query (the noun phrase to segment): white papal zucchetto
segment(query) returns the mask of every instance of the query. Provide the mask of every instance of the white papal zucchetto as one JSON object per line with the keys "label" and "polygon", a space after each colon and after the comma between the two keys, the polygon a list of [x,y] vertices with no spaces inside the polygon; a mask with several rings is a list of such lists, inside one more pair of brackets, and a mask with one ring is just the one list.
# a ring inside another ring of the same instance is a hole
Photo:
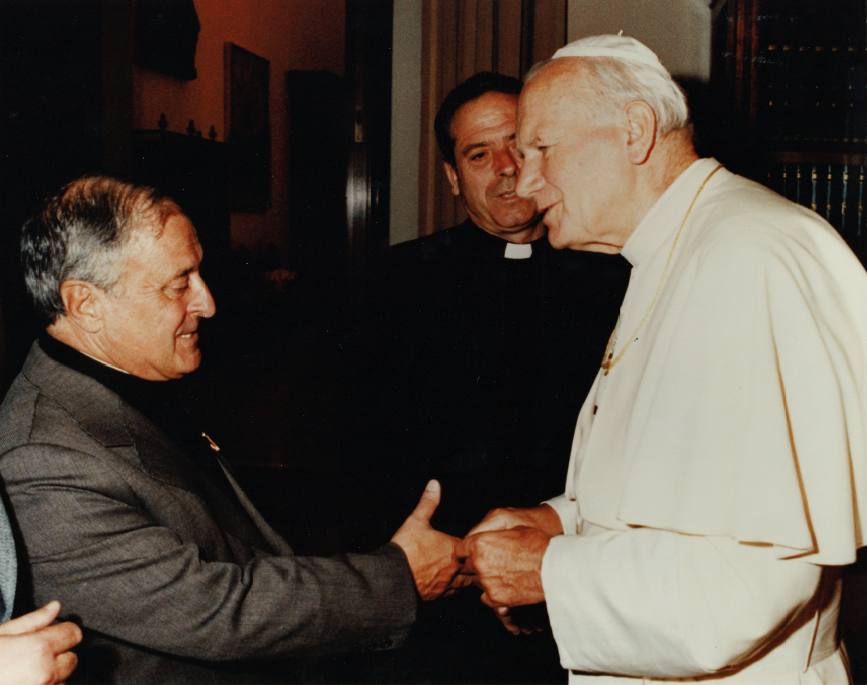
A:
{"label": "white papal zucchetto", "polygon": [[655,53],[636,39],[626,36],[609,34],[582,38],[572,42],[560,48],[552,55],[551,59],[570,57],[589,57],[612,58],[640,63],[667,72]]}

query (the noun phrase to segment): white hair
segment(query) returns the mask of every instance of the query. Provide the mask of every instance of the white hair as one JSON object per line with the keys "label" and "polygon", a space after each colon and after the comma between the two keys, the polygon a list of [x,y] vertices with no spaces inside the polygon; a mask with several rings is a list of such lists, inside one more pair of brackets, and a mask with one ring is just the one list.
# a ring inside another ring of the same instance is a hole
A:
{"label": "white hair", "polygon": [[581,59],[589,79],[583,84],[592,95],[592,100],[585,104],[591,112],[597,113],[623,107],[632,101],[639,100],[648,104],[656,114],[659,133],[664,134],[670,131],[684,128],[689,125],[689,113],[684,94],[653,51],[634,38],[618,35],[601,35],[578,39],[557,50],[550,59],[534,66],[524,79],[527,83],[545,66],[559,59]]}

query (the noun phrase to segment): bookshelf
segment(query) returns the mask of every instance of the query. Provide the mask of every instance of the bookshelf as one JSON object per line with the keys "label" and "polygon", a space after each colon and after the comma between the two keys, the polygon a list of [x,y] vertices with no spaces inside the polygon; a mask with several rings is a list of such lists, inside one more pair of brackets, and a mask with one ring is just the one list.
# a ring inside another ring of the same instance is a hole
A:
{"label": "bookshelf", "polygon": [[[733,141],[723,156],[729,165],[767,185],[790,199],[813,209],[831,223],[843,236],[863,262],[867,264],[867,189],[864,182],[867,171],[867,0],[719,0],[713,4],[713,54],[712,83],[718,98],[719,124]],[[726,134],[720,131],[717,141],[726,140]]]}

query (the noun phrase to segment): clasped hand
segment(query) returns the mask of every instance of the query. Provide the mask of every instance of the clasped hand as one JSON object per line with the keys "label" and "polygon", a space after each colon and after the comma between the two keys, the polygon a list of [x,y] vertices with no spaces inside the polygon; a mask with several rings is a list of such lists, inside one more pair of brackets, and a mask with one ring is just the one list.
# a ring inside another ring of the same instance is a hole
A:
{"label": "clasped hand", "polygon": [[460,539],[436,530],[430,524],[430,520],[440,501],[441,487],[438,481],[430,480],[427,485],[415,509],[392,537],[392,542],[400,546],[405,554],[418,592],[422,599],[429,600],[435,599],[465,583],[459,579],[461,563],[458,557]]}
{"label": "clasped hand", "polygon": [[551,537],[562,533],[561,521],[552,508],[545,505],[529,508],[503,508],[491,510],[462,540],[436,530],[429,523],[440,501],[442,487],[434,480],[428,483],[416,508],[391,539],[404,550],[419,594],[425,600],[435,599],[473,583],[482,590],[481,601],[493,609],[508,631],[515,633],[525,632],[511,621],[509,611],[511,607],[536,604],[544,601],[541,573],[542,560]]}
{"label": "clasped hand", "polygon": [[542,560],[552,536],[562,533],[561,521],[552,508],[544,505],[531,508],[506,508],[494,509],[485,516],[482,521],[469,531],[459,546],[458,557],[462,563],[458,578],[465,577],[482,590],[481,601],[493,609],[505,628],[513,634],[530,632],[513,622],[509,609],[513,607],[540,603],[545,599],[541,577]]}

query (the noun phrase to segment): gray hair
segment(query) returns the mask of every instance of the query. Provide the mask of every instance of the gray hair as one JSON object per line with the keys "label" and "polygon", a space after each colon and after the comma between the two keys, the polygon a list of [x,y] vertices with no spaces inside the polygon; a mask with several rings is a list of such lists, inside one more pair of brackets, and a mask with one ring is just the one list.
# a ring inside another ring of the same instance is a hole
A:
{"label": "gray hair", "polygon": [[26,289],[37,313],[49,325],[66,313],[60,293],[60,285],[67,280],[84,280],[108,292],[118,283],[124,250],[135,231],[150,229],[158,238],[168,217],[181,211],[176,204],[153,188],[135,185],[104,176],[90,176],[73,181],[45,203],[41,211],[24,224],[21,235],[20,254]]}
{"label": "gray hair", "polygon": [[572,42],[555,52],[552,58],[533,66],[524,79],[528,83],[543,67],[559,59],[580,58],[589,78],[584,84],[591,96],[591,101],[586,103],[591,112],[599,114],[624,107],[630,102],[638,100],[647,103],[656,114],[659,133],[663,135],[671,131],[688,127],[690,122],[688,109],[684,93],[652,51],[634,38],[616,35],[603,35],[583,38]]}

